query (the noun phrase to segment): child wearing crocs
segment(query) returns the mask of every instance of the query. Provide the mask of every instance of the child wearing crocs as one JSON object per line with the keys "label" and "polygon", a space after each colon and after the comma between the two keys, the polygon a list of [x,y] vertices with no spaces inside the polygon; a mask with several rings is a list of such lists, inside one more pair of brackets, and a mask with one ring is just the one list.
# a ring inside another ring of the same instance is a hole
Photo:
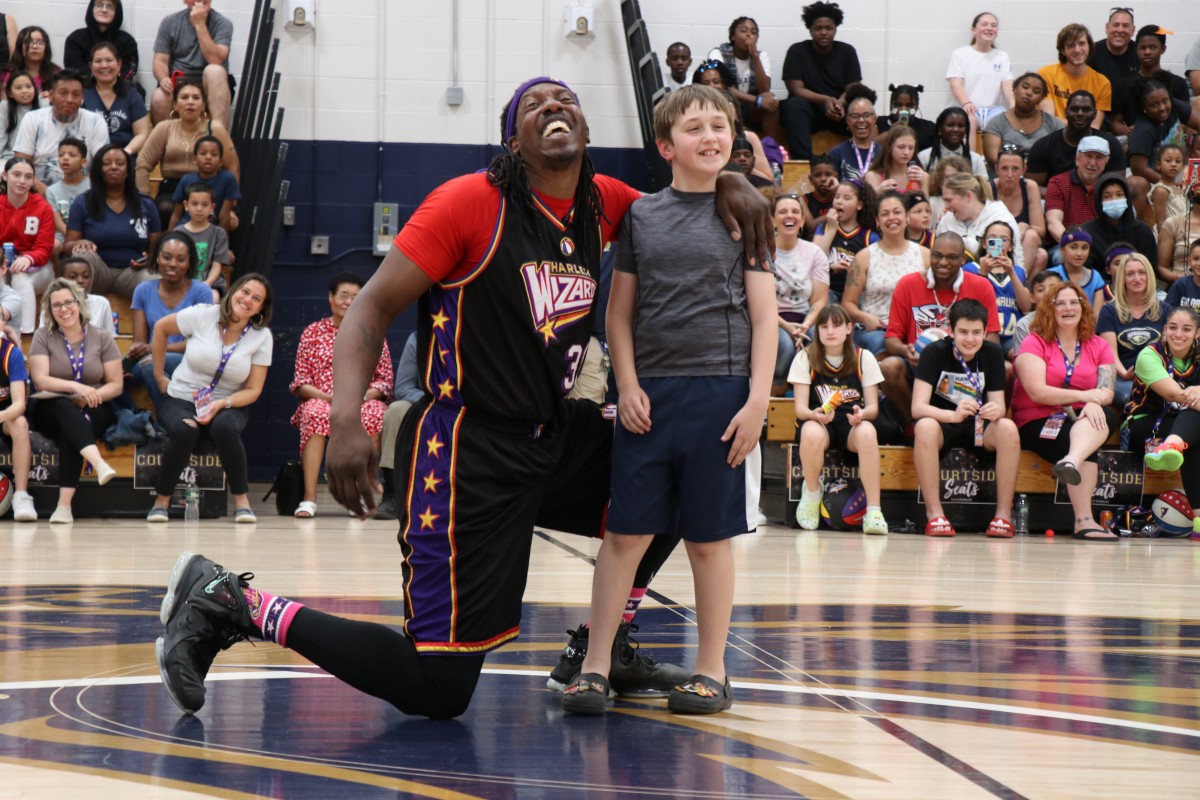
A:
{"label": "child wearing crocs", "polygon": [[1189,307],[1178,307],[1167,315],[1162,341],[1147,346],[1138,355],[1131,399],[1125,407],[1122,440],[1129,449],[1138,451],[1145,447],[1144,461],[1147,468],[1162,471],[1179,471],[1185,492],[1194,508],[1200,504],[1200,460],[1194,447],[1200,440],[1200,346],[1197,339],[1200,334],[1200,313]]}
{"label": "child wearing crocs", "polygon": [[1017,427],[1005,414],[1005,354],[1000,344],[985,340],[989,311],[977,300],[965,299],[955,302],[948,311],[951,336],[929,344],[921,353],[916,369],[911,412],[916,423],[914,433],[914,461],[928,519],[925,534],[931,536],[954,536],[956,531],[944,515],[941,500],[939,475],[941,455],[949,448],[976,449],[994,453],[997,497],[995,514],[985,533],[988,537],[1007,538],[1013,537],[1012,508],[1020,456],[1020,445]]}
{"label": "child wearing crocs", "polygon": [[608,344],[619,392],[619,420],[613,440],[611,501],[604,540],[597,557],[592,589],[590,646],[579,673],[563,691],[562,707],[571,714],[602,714],[607,706],[612,647],[637,566],[654,535],[680,530],[693,571],[699,632],[695,674],[670,692],[667,708],[675,713],[708,714],[730,708],[733,698],[723,659],[733,602],[734,568],[730,539],[756,527],[748,515],[743,461],[758,442],[769,398],[777,344],[777,314],[773,274],[747,262],[739,245],[730,239],[714,210],[716,179],[729,159],[736,113],[731,103],[713,88],[693,83],[669,94],[654,111],[654,129],[660,153],[673,166],[671,186],[632,205],[621,229],[607,315]]}
{"label": "child wearing crocs", "polygon": [[818,331],[809,346],[797,353],[788,376],[794,390],[796,417],[801,422],[798,435],[804,480],[803,495],[797,510],[797,522],[803,530],[817,530],[820,521],[819,510],[823,489],[820,481],[826,449],[843,449],[858,454],[860,480],[867,498],[867,510],[863,520],[863,532],[870,534],[886,534],[889,530],[880,505],[880,456],[876,429],[872,422],[878,416],[879,386],[884,380],[878,362],[870,351],[853,344],[854,323],[845,307],[835,304],[822,308],[812,326]]}

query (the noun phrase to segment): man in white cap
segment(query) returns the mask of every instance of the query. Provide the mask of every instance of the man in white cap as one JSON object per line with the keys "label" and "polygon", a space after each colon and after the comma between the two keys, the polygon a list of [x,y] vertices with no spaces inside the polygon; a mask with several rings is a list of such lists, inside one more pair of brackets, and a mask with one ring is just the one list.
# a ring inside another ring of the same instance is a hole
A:
{"label": "man in white cap", "polygon": [[[1110,150],[1108,141],[1100,136],[1087,136],[1082,138],[1077,148],[1074,168],[1049,180],[1046,192],[1045,214],[1048,232],[1055,242],[1059,241],[1068,227],[1074,225],[1083,225],[1096,217],[1094,198],[1095,187],[1099,178],[1106,170],[1109,160]],[[1056,246],[1051,256],[1052,263],[1060,263],[1061,259],[1055,260]]]}

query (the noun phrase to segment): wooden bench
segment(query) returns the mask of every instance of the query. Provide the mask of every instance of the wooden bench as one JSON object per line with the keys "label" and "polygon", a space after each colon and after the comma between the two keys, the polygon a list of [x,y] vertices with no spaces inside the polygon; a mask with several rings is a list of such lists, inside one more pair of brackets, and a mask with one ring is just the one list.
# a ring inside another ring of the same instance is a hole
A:
{"label": "wooden bench", "polygon": [[[910,447],[881,446],[881,490],[916,491],[918,483]],[[1022,450],[1016,488],[1017,493],[1038,494],[1054,494],[1058,482],[1051,472],[1051,464],[1030,452]],[[796,421],[793,398],[777,398],[770,401],[767,419],[767,441],[785,446],[795,442]],[[1146,470],[1144,481],[1144,493],[1156,495],[1179,486],[1178,473]]]}

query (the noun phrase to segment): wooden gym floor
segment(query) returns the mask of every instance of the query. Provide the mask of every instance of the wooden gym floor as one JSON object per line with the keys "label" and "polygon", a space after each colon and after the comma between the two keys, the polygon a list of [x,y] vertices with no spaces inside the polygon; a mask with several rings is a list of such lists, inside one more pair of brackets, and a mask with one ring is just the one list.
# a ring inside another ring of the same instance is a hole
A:
{"label": "wooden gym floor", "polygon": [[[327,497],[316,520],[282,519],[263,507],[258,526],[236,526],[225,520],[151,527],[141,522],[81,521],[70,527],[1,524],[0,547],[0,796],[26,798],[517,798],[1137,798],[1197,798],[1200,768],[1200,545],[1186,540],[1125,540],[1116,545],[1037,536],[1005,541],[798,532],[772,526],[734,541],[739,574],[727,662],[737,690],[734,709],[709,719],[668,715],[662,700],[620,701],[603,718],[565,718],[544,680],[572,629],[585,618],[596,542],[554,533],[536,534],[521,638],[490,656],[471,709],[455,722],[413,720],[336,682],[275,645],[242,643],[220,655],[209,680],[208,705],[195,717],[180,716],[159,685],[152,652],[163,583],[180,550],[200,551],[236,571],[255,571],[257,585],[335,613],[398,625],[401,618],[399,559],[394,523],[358,523],[336,513]],[[691,577],[681,548],[659,575],[639,617],[641,645],[660,659],[691,663],[695,639]]]}

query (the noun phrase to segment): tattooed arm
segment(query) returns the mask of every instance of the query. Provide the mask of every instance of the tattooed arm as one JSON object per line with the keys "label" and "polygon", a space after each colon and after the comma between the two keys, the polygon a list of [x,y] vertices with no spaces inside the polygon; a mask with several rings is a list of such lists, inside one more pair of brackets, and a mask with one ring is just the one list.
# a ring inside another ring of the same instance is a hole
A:
{"label": "tattooed arm", "polygon": [[847,274],[846,282],[842,297],[842,303],[853,320],[861,323],[869,330],[877,330],[885,327],[882,320],[877,316],[865,312],[860,309],[859,305],[866,283],[870,262],[870,254],[868,249],[863,249],[856,254]]}
{"label": "tattooed arm", "polygon": [[1102,393],[1102,397],[1092,400],[1099,405],[1104,406],[1110,405],[1113,401],[1114,397],[1115,379],[1115,367],[1111,363],[1098,367],[1097,386],[1097,391]]}
{"label": "tattooed arm", "polygon": [[327,479],[329,490],[336,501],[362,517],[374,511],[378,455],[361,424],[361,403],[378,363],[387,329],[393,319],[432,286],[432,280],[394,245],[376,272],[362,289],[347,314],[336,342],[334,356],[334,390],[330,419],[331,431],[327,452]]}

